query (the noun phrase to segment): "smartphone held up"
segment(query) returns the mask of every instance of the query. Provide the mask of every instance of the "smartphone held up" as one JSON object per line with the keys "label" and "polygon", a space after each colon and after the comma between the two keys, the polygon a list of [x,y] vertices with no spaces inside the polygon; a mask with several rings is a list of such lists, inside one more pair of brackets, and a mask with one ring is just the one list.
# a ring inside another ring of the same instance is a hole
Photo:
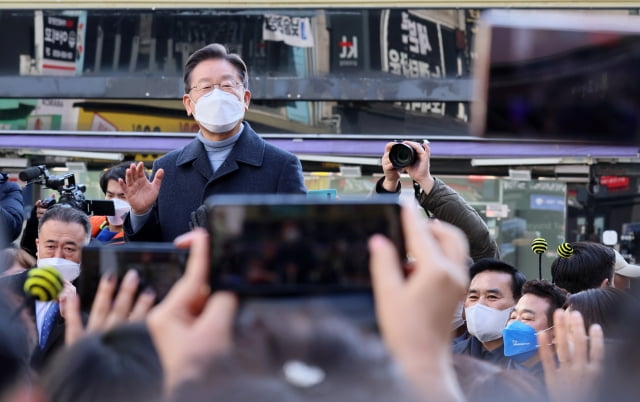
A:
{"label": "smartphone held up", "polygon": [[368,240],[375,233],[384,234],[393,241],[401,255],[405,255],[399,204],[395,198],[315,199],[295,195],[253,196],[215,196],[208,200],[209,228],[211,235],[211,289],[230,289],[242,295],[261,296],[298,295],[370,291]]}
{"label": "smartphone held up", "polygon": [[[384,234],[395,244],[401,256],[406,256],[400,216],[400,205],[395,197],[384,197],[349,199],[331,199],[298,195],[222,195],[211,197],[207,202],[211,257],[210,284],[212,290],[225,289],[247,297],[266,297],[371,293],[368,241],[372,234]],[[82,268],[79,280],[79,292],[83,311],[90,310],[101,275],[111,272],[118,276],[118,284],[129,269],[135,269],[140,279],[140,292],[148,287],[156,293],[158,303],[182,275],[186,266],[188,250],[179,249],[169,243],[127,243],[123,245],[90,245],[83,249]]]}

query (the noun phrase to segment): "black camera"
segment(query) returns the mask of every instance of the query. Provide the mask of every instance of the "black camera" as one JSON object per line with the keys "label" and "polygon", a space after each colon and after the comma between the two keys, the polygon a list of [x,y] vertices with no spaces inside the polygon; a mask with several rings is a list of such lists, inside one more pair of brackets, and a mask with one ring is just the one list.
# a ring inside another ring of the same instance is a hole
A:
{"label": "black camera", "polygon": [[396,169],[400,168],[404,168],[413,165],[417,160],[417,155],[414,149],[409,145],[405,144],[400,141],[396,141],[397,143],[392,146],[389,153],[389,158],[392,164]]}
{"label": "black camera", "polygon": [[[82,184],[76,184],[74,173],[69,173],[62,176],[50,176],[45,165],[39,165],[24,170],[19,173],[19,178],[28,184],[35,183],[39,184],[51,189],[58,191],[60,195],[57,203],[78,209],[89,215],[93,214],[111,216],[115,215],[115,209],[113,201],[101,200],[86,200],[84,193],[86,190],[86,186]],[[47,209],[55,203],[51,202],[46,205]]]}

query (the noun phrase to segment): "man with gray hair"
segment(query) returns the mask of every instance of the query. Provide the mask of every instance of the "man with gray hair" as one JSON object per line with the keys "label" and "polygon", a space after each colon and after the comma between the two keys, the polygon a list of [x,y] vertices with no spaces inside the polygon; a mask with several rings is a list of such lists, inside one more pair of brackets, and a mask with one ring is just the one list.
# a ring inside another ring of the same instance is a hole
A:
{"label": "man with gray hair", "polygon": [[126,241],[171,241],[194,226],[205,226],[207,222],[205,200],[213,194],[245,194],[306,193],[301,163],[295,155],[264,141],[244,119],[251,97],[247,66],[238,54],[229,53],[223,45],[214,43],[195,51],[186,61],[184,75],[185,94],[182,101],[188,116],[193,115],[200,129],[195,138],[184,146],[165,155],[154,162],[152,180],[146,177],[143,162],[131,166],[127,171],[125,180],[119,180],[132,210],[124,222]]}
{"label": "man with gray hair", "polygon": [[75,262],[80,264],[82,247],[90,242],[91,234],[91,226],[88,216],[84,213],[74,208],[63,205],[56,205],[45,212],[39,221],[38,232],[38,237],[36,241],[38,259],[49,258],[60,258]]}
{"label": "man with gray hair", "polygon": [[38,228],[38,237],[36,241],[37,251],[37,267],[52,266],[58,269],[64,278],[64,288],[56,300],[47,302],[35,301],[30,307],[30,313],[34,314],[38,341],[31,359],[32,366],[37,369],[41,368],[48,359],[54,354],[56,350],[64,345],[64,312],[60,312],[60,305],[63,299],[76,291],[71,282],[77,278],[80,272],[80,265],[82,254],[82,248],[89,243],[91,236],[91,226],[88,216],[80,210],[64,205],[55,205],[44,213],[40,220]]}

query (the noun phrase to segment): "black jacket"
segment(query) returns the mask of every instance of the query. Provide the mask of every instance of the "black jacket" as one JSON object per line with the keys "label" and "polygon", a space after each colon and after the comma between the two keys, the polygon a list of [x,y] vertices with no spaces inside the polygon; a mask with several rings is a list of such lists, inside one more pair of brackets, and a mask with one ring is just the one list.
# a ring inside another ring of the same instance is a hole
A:
{"label": "black jacket", "polygon": [[511,359],[504,355],[504,344],[501,345],[493,351],[488,351],[478,339],[472,335],[452,345],[452,352],[455,354],[461,354],[468,355],[481,360],[492,363],[505,368],[509,365]]}
{"label": "black jacket", "polygon": [[0,173],[0,248],[5,248],[19,236],[22,230],[23,218],[23,196],[20,187],[15,183],[7,181],[5,176]]}
{"label": "black jacket", "polygon": [[[35,349],[31,352],[31,366],[37,371],[41,371],[45,365],[57,351],[63,348],[65,335],[65,323],[63,317],[58,312],[44,347],[42,349],[36,341]],[[28,270],[18,274],[7,276],[0,278],[0,290],[12,292],[19,301],[21,308],[25,310],[33,324],[32,328],[37,330],[36,319],[36,303],[34,298],[27,298],[23,289],[27,276]]]}
{"label": "black jacket", "polygon": [[[65,346],[65,321],[58,311],[53,325],[43,349],[37,344],[31,356],[31,366],[37,371],[42,371],[42,370],[50,359],[60,350]],[[33,314],[33,319],[35,323],[35,302],[32,298],[28,307]]]}
{"label": "black jacket", "polygon": [[125,220],[124,229],[126,241],[171,242],[178,236],[190,230],[191,214],[202,205],[209,196],[217,194],[247,194],[306,193],[301,163],[295,155],[266,142],[245,122],[243,132],[226,159],[216,172],[212,171],[211,164],[203,144],[196,138],[183,147],[167,154],[155,161],[153,165],[153,174],[160,168],[164,169],[164,177],[158,197],[146,222],[137,232],[133,232],[129,214]]}

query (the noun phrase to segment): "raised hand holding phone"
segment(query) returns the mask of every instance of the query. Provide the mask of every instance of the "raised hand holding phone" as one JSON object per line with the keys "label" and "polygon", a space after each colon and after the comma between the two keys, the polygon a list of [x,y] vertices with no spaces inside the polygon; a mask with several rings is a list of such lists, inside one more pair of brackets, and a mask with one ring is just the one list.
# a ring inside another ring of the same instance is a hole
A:
{"label": "raised hand holding phone", "polygon": [[139,278],[135,270],[130,270],[125,276],[118,291],[116,293],[117,279],[115,271],[104,274],[101,279],[94,299],[86,329],[83,325],[80,310],[80,298],[74,294],[67,297],[62,301],[61,310],[65,310],[65,345],[71,345],[86,334],[98,331],[105,331],[127,321],[136,321],[143,320],[153,304],[155,297],[154,291],[145,290],[136,298],[139,282]]}
{"label": "raised hand holding phone", "polygon": [[147,319],[149,330],[163,366],[165,374],[165,386],[168,394],[182,381],[198,378],[206,373],[205,367],[217,356],[228,352],[232,344],[233,323],[237,307],[237,298],[229,292],[220,292],[210,295],[210,289],[208,285],[209,269],[209,235],[202,229],[197,229],[176,239],[175,244],[180,247],[190,247],[190,253],[185,273],[181,279],[174,285],[165,299],[152,310]]}
{"label": "raised hand holding phone", "polygon": [[428,222],[418,214],[412,203],[402,207],[402,219],[407,251],[414,260],[415,269],[409,277],[405,277],[398,258],[398,251],[388,239],[380,235],[373,236],[369,243],[371,258],[371,270],[377,318],[385,343],[405,374],[420,394],[441,401],[464,400],[453,368],[450,347],[451,336],[450,325],[460,294],[466,291],[469,282],[467,264],[468,246],[466,238],[460,230],[443,222]]}

